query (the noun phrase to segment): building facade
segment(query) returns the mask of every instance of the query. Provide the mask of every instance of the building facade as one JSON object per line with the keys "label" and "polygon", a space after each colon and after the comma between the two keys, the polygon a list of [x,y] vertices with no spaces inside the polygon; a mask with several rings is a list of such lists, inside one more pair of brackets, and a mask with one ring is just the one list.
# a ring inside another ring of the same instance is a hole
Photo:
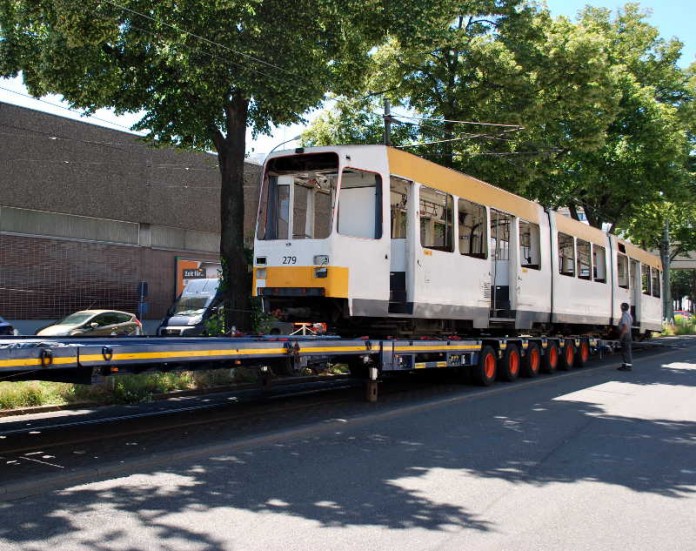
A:
{"label": "building facade", "polygon": [[[199,263],[212,264],[219,262],[220,208],[220,177],[216,155],[149,146],[137,136],[0,102],[0,299],[0,316],[11,321],[24,333],[80,309],[105,308],[138,312],[143,282],[148,289],[142,318],[150,324],[162,318],[176,295],[178,267]],[[256,211],[260,166],[248,163],[245,169],[245,230],[251,242]]]}

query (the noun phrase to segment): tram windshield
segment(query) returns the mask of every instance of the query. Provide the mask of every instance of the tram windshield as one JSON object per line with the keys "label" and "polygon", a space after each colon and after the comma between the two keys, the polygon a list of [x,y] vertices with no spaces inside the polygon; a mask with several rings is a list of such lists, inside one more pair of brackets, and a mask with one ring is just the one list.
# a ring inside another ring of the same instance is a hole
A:
{"label": "tram windshield", "polygon": [[257,238],[262,240],[307,239],[321,239],[330,236],[332,224],[332,214],[338,183],[339,160],[335,152],[274,158],[267,165],[260,202]]}
{"label": "tram windshield", "polygon": [[335,222],[336,231],[341,235],[367,239],[380,239],[382,235],[382,179],[378,173],[347,167],[338,175],[338,156],[333,153],[320,153],[276,158],[269,162],[266,169],[260,203],[257,238],[261,240],[320,239],[329,237]]}

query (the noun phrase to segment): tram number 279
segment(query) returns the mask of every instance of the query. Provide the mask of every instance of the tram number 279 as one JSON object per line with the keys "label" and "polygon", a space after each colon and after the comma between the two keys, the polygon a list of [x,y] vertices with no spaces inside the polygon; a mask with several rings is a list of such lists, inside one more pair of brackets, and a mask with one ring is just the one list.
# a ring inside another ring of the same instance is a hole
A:
{"label": "tram number 279", "polygon": [[282,260],[282,264],[285,265],[293,265],[297,263],[297,259],[296,256],[283,256]]}

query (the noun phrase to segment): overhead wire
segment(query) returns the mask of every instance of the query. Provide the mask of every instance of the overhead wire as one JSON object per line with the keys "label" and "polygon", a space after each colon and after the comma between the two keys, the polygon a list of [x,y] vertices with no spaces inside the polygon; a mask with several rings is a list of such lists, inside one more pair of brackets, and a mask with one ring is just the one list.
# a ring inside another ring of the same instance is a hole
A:
{"label": "overhead wire", "polygon": [[156,23],[162,24],[178,32],[188,35],[208,44],[217,46],[226,50],[231,53],[239,55],[252,61],[281,71],[287,73],[288,71],[281,67],[246,53],[234,49],[191,32],[187,30],[154,18],[150,16],[119,4],[111,0],[100,0],[122,10],[152,21]]}
{"label": "overhead wire", "polygon": [[[267,73],[241,63],[229,58],[222,57],[199,47],[193,46],[182,42],[179,45],[198,52],[209,57],[238,67],[245,70],[248,70],[266,78],[280,78],[272,73]],[[128,28],[156,37],[158,33],[154,30],[146,29],[135,24],[133,22],[129,22]],[[113,19],[103,14],[95,13],[96,17],[106,21],[111,21]],[[218,46],[222,48],[226,48],[226,46],[206,39],[208,43]],[[196,34],[188,33],[192,36],[197,36]],[[147,16],[143,16],[156,21],[154,19]]]}
{"label": "overhead wire", "polygon": [[102,122],[128,130],[130,133],[134,133],[131,128],[93,115],[87,115],[86,113],[82,113],[76,109],[47,101],[12,89],[0,86],[0,90],[1,90],[43,103],[73,113],[79,114],[82,116],[87,116],[91,119]]}
{"label": "overhead wire", "polygon": [[415,120],[429,120],[439,122],[460,124],[467,125],[486,126],[501,127],[512,128],[516,130],[521,130],[525,128],[523,126],[514,124],[498,123],[475,121],[454,120],[448,119],[442,119],[438,117],[433,117],[424,115],[418,116],[411,116],[403,114],[392,113],[392,115],[399,118]]}
{"label": "overhead wire", "polygon": [[[425,146],[476,139],[482,138],[488,140],[493,140],[508,141],[504,134],[521,130],[523,127],[516,125],[496,123],[465,121],[457,121],[424,116],[422,117],[416,117],[394,114],[392,120],[393,122],[407,124],[419,124],[414,122],[404,122],[397,120],[400,118],[422,121],[447,122],[456,124],[477,125],[488,127],[503,127],[499,134],[481,133],[459,133],[457,137],[418,143],[398,145],[394,147],[401,148],[409,148]],[[432,129],[442,130],[441,129],[431,125],[426,125]]]}

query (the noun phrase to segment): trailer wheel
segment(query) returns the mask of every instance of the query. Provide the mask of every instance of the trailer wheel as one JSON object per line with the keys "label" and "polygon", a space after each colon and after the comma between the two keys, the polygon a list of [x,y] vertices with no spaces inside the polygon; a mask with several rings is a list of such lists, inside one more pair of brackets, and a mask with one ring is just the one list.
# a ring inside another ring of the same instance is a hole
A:
{"label": "trailer wheel", "polygon": [[554,341],[548,341],[545,353],[543,357],[542,366],[543,372],[548,373],[554,373],[558,367],[559,359],[559,352],[557,343]]}
{"label": "trailer wheel", "polygon": [[539,346],[536,342],[529,342],[528,345],[526,355],[522,362],[521,374],[526,377],[536,377],[540,371],[541,365],[541,352]]}
{"label": "trailer wheel", "polygon": [[495,381],[497,369],[497,359],[495,351],[491,346],[487,345],[482,347],[478,364],[472,370],[473,379],[475,383],[484,386],[490,386]]}
{"label": "trailer wheel", "polygon": [[508,344],[499,362],[498,369],[499,377],[504,381],[511,382],[517,379],[519,375],[521,361],[519,349],[516,344]]}
{"label": "trailer wheel", "polygon": [[577,351],[575,359],[575,367],[581,368],[585,366],[589,359],[590,355],[590,351],[589,342],[586,340],[581,340],[579,348]]}
{"label": "trailer wheel", "polygon": [[564,370],[570,370],[573,366],[576,354],[574,340],[570,339],[566,339],[564,343],[563,354],[562,352],[559,364],[559,369]]}

